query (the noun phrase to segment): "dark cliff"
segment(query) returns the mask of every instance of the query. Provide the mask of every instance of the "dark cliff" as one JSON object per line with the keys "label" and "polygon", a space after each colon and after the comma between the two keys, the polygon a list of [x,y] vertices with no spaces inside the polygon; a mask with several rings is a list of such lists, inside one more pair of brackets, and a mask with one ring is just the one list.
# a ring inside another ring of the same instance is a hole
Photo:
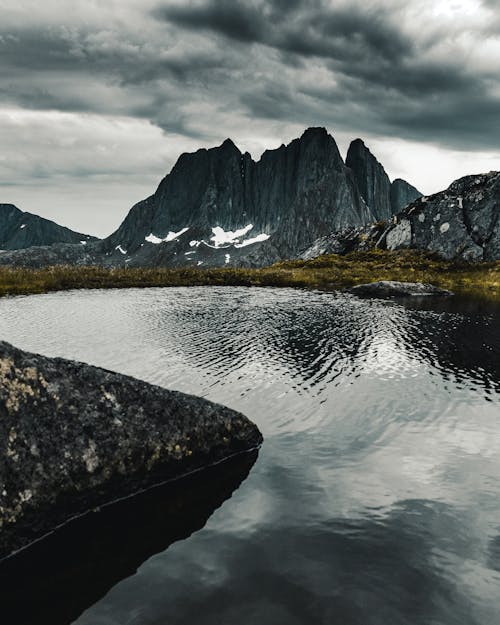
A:
{"label": "dark cliff", "polygon": [[372,211],[376,220],[388,219],[392,215],[390,194],[391,186],[390,180],[385,170],[361,139],[356,139],[351,144],[348,151],[346,159],[346,165],[353,171],[354,177],[361,194],[365,201]]}
{"label": "dark cliff", "polygon": [[21,211],[12,204],[0,204],[0,250],[14,250],[37,246],[51,245],[55,243],[71,243],[78,244],[95,240],[95,237],[75,232],[52,221],[30,213]]}
{"label": "dark cliff", "polygon": [[383,166],[369,150],[361,139],[357,139],[350,144],[346,160],[346,164],[353,172],[356,183],[361,194],[377,221],[389,219],[393,215],[399,212],[410,203],[422,195],[417,189],[404,180],[396,179],[391,182]]}
{"label": "dark cliff", "polygon": [[404,180],[399,178],[392,181],[390,192],[390,201],[392,214],[397,214],[407,206],[424,195],[414,187]]}
{"label": "dark cliff", "polygon": [[394,250],[406,248],[411,248],[433,252],[445,259],[460,259],[470,261],[491,261],[500,259],[500,171],[484,174],[467,176],[452,183],[446,190],[427,197],[420,197],[410,204],[388,222],[380,222],[367,227],[352,228],[320,238],[300,255],[307,260],[322,254],[334,253],[343,254],[351,251],[378,248]]}
{"label": "dark cliff", "polygon": [[[142,247],[141,255],[159,257],[162,243],[172,243],[177,240],[194,241],[192,255],[199,254],[199,246],[231,249],[231,253],[240,257],[250,252],[247,248],[257,236],[260,242],[269,241],[265,247],[275,259],[292,256],[319,236],[349,225],[361,225],[373,221],[373,216],[360,195],[351,172],[344,164],[334,140],[323,128],[312,128],[286,146],[264,152],[260,160],[255,162],[248,153],[242,154],[229,139],[219,147],[182,155],[172,170],[160,184],[155,194],[134,206],[118,230],[105,241],[106,251],[114,254],[118,247],[133,255]],[[231,239],[217,241],[213,239],[213,228],[221,228],[224,232],[241,233]],[[148,264],[156,264],[151,257]],[[232,241],[241,247],[232,247]]]}

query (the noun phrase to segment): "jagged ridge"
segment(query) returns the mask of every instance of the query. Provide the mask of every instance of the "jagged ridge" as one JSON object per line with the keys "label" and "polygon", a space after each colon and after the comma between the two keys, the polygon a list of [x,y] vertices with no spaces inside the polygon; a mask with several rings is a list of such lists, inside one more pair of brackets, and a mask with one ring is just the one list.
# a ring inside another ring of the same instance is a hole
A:
{"label": "jagged ridge", "polygon": [[15,250],[34,246],[51,245],[55,243],[77,243],[93,241],[96,237],[75,232],[52,221],[30,213],[22,211],[12,204],[0,204],[0,249],[7,250]]}

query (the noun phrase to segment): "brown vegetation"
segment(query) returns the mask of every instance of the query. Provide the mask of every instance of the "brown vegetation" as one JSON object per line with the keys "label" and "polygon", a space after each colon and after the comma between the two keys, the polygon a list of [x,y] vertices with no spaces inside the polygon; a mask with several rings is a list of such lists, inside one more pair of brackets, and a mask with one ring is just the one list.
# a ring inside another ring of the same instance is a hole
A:
{"label": "brown vegetation", "polygon": [[307,261],[299,260],[285,261],[262,269],[232,268],[227,267],[207,269],[189,268],[116,268],[112,269],[94,266],[58,266],[39,269],[0,267],[0,295],[10,295],[43,293],[51,291],[76,289],[187,286],[261,286],[327,288],[336,288],[380,280],[394,280],[431,283],[460,293],[500,300],[500,262],[484,263],[472,263],[444,261],[436,256],[411,250],[394,252],[374,250],[366,252],[355,252],[344,256],[326,255]]}

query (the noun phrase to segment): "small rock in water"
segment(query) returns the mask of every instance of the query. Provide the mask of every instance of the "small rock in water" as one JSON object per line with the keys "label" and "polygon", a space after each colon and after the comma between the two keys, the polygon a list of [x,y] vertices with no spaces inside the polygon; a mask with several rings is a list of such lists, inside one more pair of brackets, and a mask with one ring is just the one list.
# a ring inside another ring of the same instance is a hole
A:
{"label": "small rock in water", "polygon": [[24,546],[74,516],[157,483],[183,475],[260,445],[262,437],[257,427],[241,414],[203,399],[154,386],[133,378],[80,363],[28,353],[0,341],[0,558]]}
{"label": "small rock in water", "polygon": [[378,281],[376,282],[358,285],[347,290],[357,296],[376,297],[404,297],[427,296],[450,296],[454,294],[451,291],[439,288],[431,284],[393,281]]}

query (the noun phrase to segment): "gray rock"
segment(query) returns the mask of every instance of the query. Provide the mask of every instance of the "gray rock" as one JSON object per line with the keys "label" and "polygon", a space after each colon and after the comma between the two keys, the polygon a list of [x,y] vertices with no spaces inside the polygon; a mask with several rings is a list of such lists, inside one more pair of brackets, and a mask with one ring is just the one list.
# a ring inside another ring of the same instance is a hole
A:
{"label": "gray rock", "polygon": [[297,256],[304,260],[309,260],[325,254],[333,254],[344,255],[353,251],[367,251],[376,248],[381,240],[385,240],[386,232],[391,228],[384,222],[379,222],[366,226],[354,228],[350,228],[319,238],[309,247]]}
{"label": "gray rock", "polygon": [[411,230],[411,247],[438,253],[444,259],[461,259],[469,261],[500,259],[500,171],[465,177],[453,182],[447,190],[428,197],[422,197],[411,204],[397,216],[396,224],[387,236],[387,245],[391,240],[392,250],[409,245],[407,239],[402,243],[394,242],[394,231],[398,229],[403,222],[409,222]]}
{"label": "gray rock", "polygon": [[445,290],[430,284],[392,281],[378,281],[376,282],[358,285],[347,290],[356,295],[366,297],[409,297],[432,296],[450,296],[454,294],[451,291]]}
{"label": "gray rock", "polygon": [[152,484],[180,476],[260,445],[262,437],[257,427],[241,414],[199,398],[153,386],[135,379],[80,363],[23,352],[4,342],[0,343],[0,557],[27,544],[68,519],[112,500],[129,495]]}
{"label": "gray rock", "polygon": [[386,246],[388,250],[393,250],[410,247],[412,240],[412,235],[411,222],[407,219],[402,219],[386,234]]}

